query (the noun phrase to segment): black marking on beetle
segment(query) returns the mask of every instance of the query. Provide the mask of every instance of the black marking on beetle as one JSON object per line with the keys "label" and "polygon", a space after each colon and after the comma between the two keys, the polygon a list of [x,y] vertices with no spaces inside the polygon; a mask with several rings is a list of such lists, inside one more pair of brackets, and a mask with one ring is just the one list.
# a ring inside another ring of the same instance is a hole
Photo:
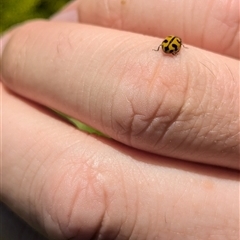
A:
{"label": "black marking on beetle", "polygon": [[168,52],[169,50],[169,45],[165,47],[163,47],[164,51]]}
{"label": "black marking on beetle", "polygon": [[173,37],[170,41],[168,45],[169,45],[173,42],[176,37]]}
{"label": "black marking on beetle", "polygon": [[175,50],[176,52],[178,50],[178,46],[176,44],[172,44],[172,46]]}

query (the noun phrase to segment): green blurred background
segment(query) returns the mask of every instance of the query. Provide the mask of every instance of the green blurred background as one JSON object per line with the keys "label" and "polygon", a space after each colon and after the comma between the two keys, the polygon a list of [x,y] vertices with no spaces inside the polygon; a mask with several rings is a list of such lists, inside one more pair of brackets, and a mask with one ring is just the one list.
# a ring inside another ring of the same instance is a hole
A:
{"label": "green blurred background", "polygon": [[57,1],[51,0],[20,0],[22,1],[14,0],[0,0],[0,18],[1,22],[0,31],[1,33],[11,26],[28,19],[39,18],[47,18],[57,11],[59,9],[68,2],[70,1],[68,0],[55,0]]}

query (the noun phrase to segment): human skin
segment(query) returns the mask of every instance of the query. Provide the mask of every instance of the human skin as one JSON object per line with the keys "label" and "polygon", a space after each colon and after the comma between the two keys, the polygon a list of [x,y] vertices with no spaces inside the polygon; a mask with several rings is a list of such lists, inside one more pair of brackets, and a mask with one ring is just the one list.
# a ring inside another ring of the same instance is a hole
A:
{"label": "human skin", "polygon": [[[2,103],[2,134],[1,195],[3,203],[35,229],[50,239],[162,239],[176,239],[238,240],[239,234],[239,32],[238,1],[177,1],[123,1],[75,1],[64,10],[62,16],[57,15],[49,21],[31,21],[15,28],[8,33],[1,59]],[[87,134],[64,122],[45,106],[56,109],[90,125],[109,136],[105,138]],[[186,48],[181,49],[177,56],[169,56],[152,50],[159,45],[164,37],[174,33],[181,37]],[[73,18],[78,12],[78,19]]]}

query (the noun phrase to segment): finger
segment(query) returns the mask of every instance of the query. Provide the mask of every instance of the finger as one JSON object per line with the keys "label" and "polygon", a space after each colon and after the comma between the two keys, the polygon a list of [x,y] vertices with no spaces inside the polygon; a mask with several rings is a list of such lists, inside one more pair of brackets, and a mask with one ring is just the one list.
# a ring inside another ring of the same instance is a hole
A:
{"label": "finger", "polygon": [[227,1],[211,1],[213,0],[201,1],[184,0],[178,1],[163,1],[155,0],[147,1],[141,0],[129,1],[125,0],[97,1],[93,0],[85,1],[79,0],[79,13],[80,21],[84,23],[90,23],[96,25],[114,28],[141,33],[149,35],[158,36],[164,38],[169,35],[176,35],[182,38],[185,43],[239,59],[239,46],[240,42],[239,35],[239,0]]}
{"label": "finger", "polygon": [[2,61],[2,69],[5,84],[15,91],[31,99],[72,116],[86,123],[113,138],[130,146],[154,153],[171,157],[234,168],[239,169],[239,110],[238,106],[239,92],[238,61],[192,48],[182,50],[177,57],[168,57],[161,52],[154,52],[152,49],[156,41],[152,38],[135,34],[76,24],[52,23],[36,22],[23,27],[16,32],[5,49]]}
{"label": "finger", "polygon": [[62,9],[51,17],[51,21],[63,21],[74,22],[78,22],[78,10],[77,12],[78,6],[78,2],[79,1],[75,0],[73,1],[72,1],[63,7],[63,9]]}
{"label": "finger", "polygon": [[[30,225],[47,237],[51,239],[69,239],[77,234],[81,226],[80,239],[89,239],[98,227],[100,223],[103,211],[102,193],[94,190],[96,186],[100,192],[101,180],[93,186],[89,187],[95,176],[92,175],[96,170],[89,172],[88,165],[89,157],[86,156],[91,153],[91,148],[95,153],[94,140],[91,145],[91,140],[84,134],[54,118],[44,109],[35,105],[17,98],[17,97],[3,89],[3,112],[2,133],[3,143],[2,147],[1,182],[1,200],[7,205]],[[76,156],[74,152],[78,147],[79,150]],[[49,142],[54,140],[49,146]],[[87,154],[81,155],[86,151]]]}
{"label": "finger", "polygon": [[118,235],[126,236],[126,239],[160,239],[198,239],[202,236],[215,236],[219,233],[224,240],[230,236],[236,240],[238,232],[238,187],[238,176],[237,172],[202,166],[178,161],[136,151],[118,144],[111,140],[97,139],[80,132],[50,116],[47,111],[20,99],[8,92],[3,91],[3,149],[1,169],[1,199],[30,224],[43,233],[50,239],[91,239],[96,238],[113,239]]}

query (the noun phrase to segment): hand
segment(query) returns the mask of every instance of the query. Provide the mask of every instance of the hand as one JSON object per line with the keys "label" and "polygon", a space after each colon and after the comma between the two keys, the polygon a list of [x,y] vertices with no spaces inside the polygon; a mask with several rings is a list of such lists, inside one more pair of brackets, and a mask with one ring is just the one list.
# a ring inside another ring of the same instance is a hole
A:
{"label": "hand", "polygon": [[[238,181],[239,159],[239,98],[238,55],[236,51],[239,41],[233,32],[238,13],[233,3],[228,9],[228,18],[221,22],[226,13],[226,3],[219,2],[213,7],[200,2],[189,8],[184,7],[181,1],[172,6],[168,2],[142,1],[138,2],[118,1],[107,2],[90,0],[75,2],[64,11],[67,18],[75,7],[79,15],[79,23],[63,21],[59,16],[49,21],[32,21],[9,32],[1,60],[3,89],[3,113],[2,193],[2,200],[8,207],[45,236],[54,239],[237,239],[239,230],[238,221],[239,196]],[[89,135],[79,131],[64,122],[42,105],[59,110],[94,127],[111,137],[110,139]],[[168,56],[161,52],[151,51],[161,43],[149,35],[163,37],[176,32],[188,49],[183,48],[177,56]],[[200,18],[191,17],[195,10]],[[206,22],[206,13],[211,13]],[[176,18],[174,8],[178,9]]]}

